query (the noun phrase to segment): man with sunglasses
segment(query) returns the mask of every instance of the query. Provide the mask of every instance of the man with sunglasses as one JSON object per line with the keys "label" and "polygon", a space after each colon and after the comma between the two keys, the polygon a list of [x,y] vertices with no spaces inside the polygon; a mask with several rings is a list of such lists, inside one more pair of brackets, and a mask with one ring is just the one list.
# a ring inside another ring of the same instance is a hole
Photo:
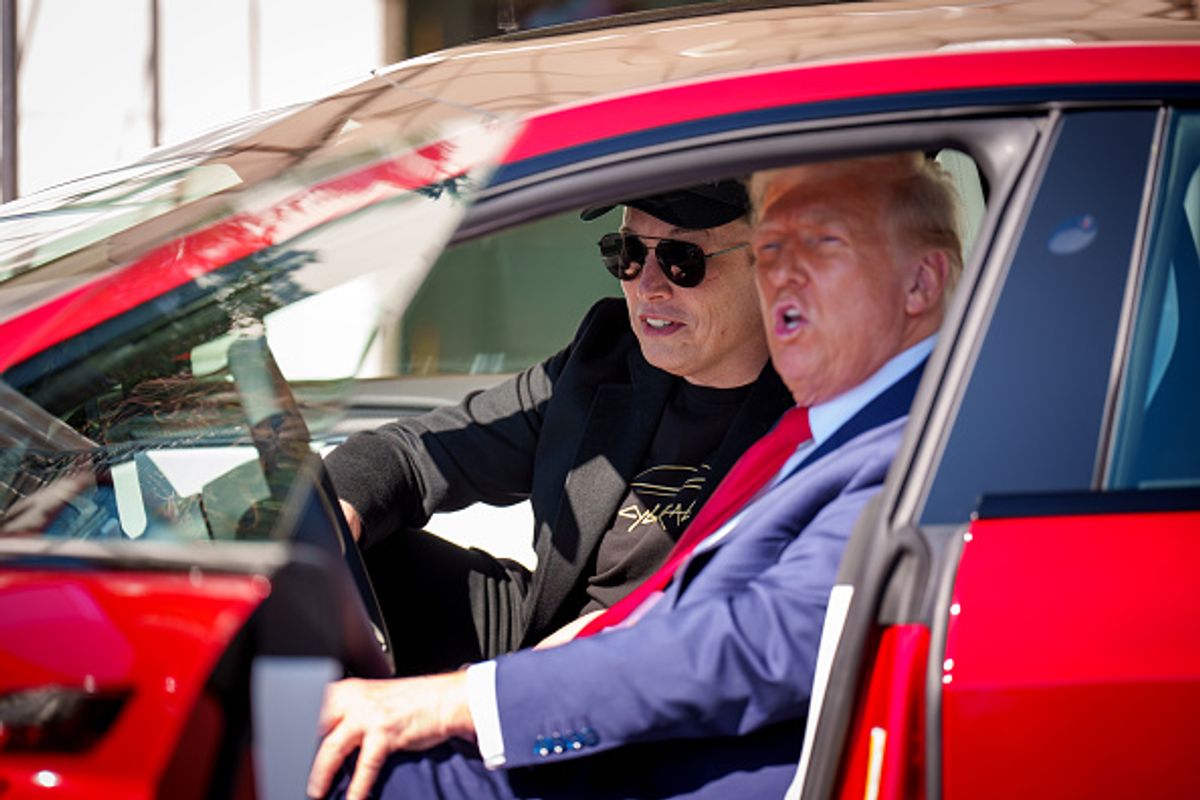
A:
{"label": "man with sunglasses", "polygon": [[[749,254],[748,198],[742,182],[728,179],[624,202],[620,230],[600,237],[602,264],[619,280],[625,299],[602,299],[590,310],[569,347],[495,388],[469,396],[462,404],[353,436],[329,456],[327,464],[351,528],[367,551],[367,563],[392,636],[399,674],[425,674],[537,644],[554,632],[609,607],[660,565],[675,540],[737,456],[766,431],[791,400],[769,364]],[[505,505],[530,498],[535,518],[534,547],[539,563],[534,571],[476,549],[466,550],[421,530],[434,511],[455,509],[477,502]],[[583,219],[595,220],[616,206],[586,208]]]}

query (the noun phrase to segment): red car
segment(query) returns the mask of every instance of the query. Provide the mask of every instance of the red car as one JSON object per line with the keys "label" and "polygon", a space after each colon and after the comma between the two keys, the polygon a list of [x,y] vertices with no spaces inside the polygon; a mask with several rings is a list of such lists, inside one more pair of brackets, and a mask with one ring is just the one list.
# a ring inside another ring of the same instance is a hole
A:
{"label": "red car", "polygon": [[348,90],[297,110],[260,116],[130,168],[4,207],[0,211],[0,678],[0,797],[270,797],[303,793],[322,688],[331,676],[388,674],[386,628],[315,455],[350,430],[447,401],[557,350],[596,295],[615,292],[593,257],[596,229],[577,220],[582,206],[797,162],[916,147],[940,158],[961,187],[969,242],[964,279],[933,354],[886,488],[856,528],[831,599],[804,751],[791,794],[800,797],[1198,796],[1191,722],[1200,715],[1200,597],[1188,573],[1200,560],[1200,96],[1200,23],[1193,3],[1094,1],[1080,4],[887,2],[764,8],[693,7],[518,34],[405,61]]}

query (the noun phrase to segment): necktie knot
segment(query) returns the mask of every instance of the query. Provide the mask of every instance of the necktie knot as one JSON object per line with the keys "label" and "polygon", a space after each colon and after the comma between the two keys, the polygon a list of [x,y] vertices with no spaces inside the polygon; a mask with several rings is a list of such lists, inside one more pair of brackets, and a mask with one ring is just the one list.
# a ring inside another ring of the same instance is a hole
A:
{"label": "necktie knot", "polygon": [[812,438],[809,416],[809,408],[804,406],[797,406],[788,410],[780,419],[775,428],[769,433],[767,438],[778,436],[780,440],[779,446],[792,452],[801,444]]}

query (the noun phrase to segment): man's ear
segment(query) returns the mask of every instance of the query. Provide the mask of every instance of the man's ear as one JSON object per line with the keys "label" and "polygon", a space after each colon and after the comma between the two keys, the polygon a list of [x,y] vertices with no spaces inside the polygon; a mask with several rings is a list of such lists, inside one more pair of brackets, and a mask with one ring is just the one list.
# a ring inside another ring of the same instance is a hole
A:
{"label": "man's ear", "polygon": [[905,310],[908,315],[913,317],[922,316],[932,309],[938,307],[943,300],[950,267],[948,258],[942,250],[931,249],[923,252],[916,261],[910,274],[910,280],[906,295]]}

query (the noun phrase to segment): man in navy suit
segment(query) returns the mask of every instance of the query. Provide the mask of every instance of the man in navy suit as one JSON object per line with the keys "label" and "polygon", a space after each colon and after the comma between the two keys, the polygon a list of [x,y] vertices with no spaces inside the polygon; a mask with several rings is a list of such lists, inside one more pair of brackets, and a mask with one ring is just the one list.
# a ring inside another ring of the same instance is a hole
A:
{"label": "man in navy suit", "polygon": [[310,774],[309,793],[323,796],[332,783],[351,798],[365,798],[372,787],[384,797],[783,797],[798,759],[825,606],[849,532],[867,500],[881,488],[961,261],[954,192],[945,175],[918,152],[796,167],[757,175],[751,185],[757,220],[753,241],[757,285],[773,363],[799,406],[806,408],[810,432],[752,501],[726,519],[692,551],[662,592],[653,593],[621,624],[598,634],[553,647],[522,651],[444,675],[385,681],[343,680],[329,688],[321,718],[325,735]]}

